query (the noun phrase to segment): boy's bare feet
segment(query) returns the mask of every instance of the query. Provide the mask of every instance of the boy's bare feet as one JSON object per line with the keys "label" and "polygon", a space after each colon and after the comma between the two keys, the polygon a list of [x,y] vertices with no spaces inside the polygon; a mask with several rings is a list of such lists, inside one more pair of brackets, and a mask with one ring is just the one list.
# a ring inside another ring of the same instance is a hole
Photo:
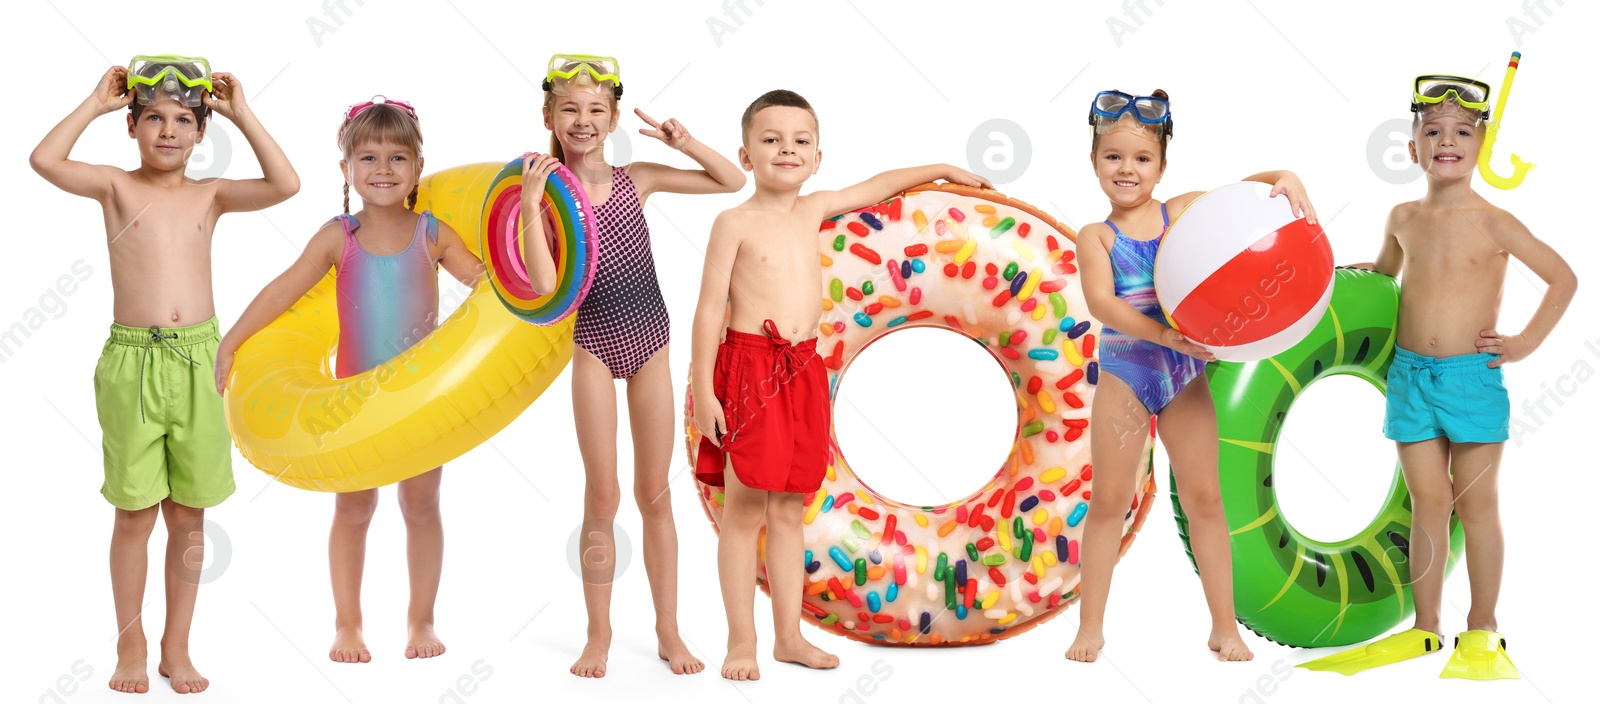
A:
{"label": "boy's bare feet", "polygon": [[578,659],[569,670],[572,674],[583,677],[601,678],[605,676],[610,642],[610,634],[603,636],[591,636],[587,642],[583,651]]}
{"label": "boy's bare feet", "polygon": [[163,677],[168,678],[174,691],[180,694],[205,692],[209,685],[209,680],[200,675],[191,661],[186,647],[174,647],[163,644],[161,661],[158,666],[158,673]]}
{"label": "boy's bare feet", "polygon": [[704,670],[704,664],[699,659],[693,656],[675,629],[667,631],[658,631],[658,654],[661,659],[669,662],[673,674],[695,674]]}
{"label": "boy's bare feet", "polygon": [[1080,662],[1093,662],[1097,659],[1099,651],[1104,647],[1105,640],[1101,632],[1097,631],[1091,632],[1080,627],[1077,635],[1065,655],[1067,659]]}
{"label": "boy's bare feet", "polygon": [[118,642],[118,662],[109,682],[108,687],[115,691],[127,693],[148,693],[147,657],[148,655],[146,646],[140,638],[140,642]]}
{"label": "boy's bare feet", "polygon": [[815,669],[830,669],[838,667],[839,663],[838,657],[822,650],[809,642],[798,633],[788,638],[780,638],[774,646],[773,656],[777,661],[794,663]]}
{"label": "boy's bare feet", "polygon": [[1218,653],[1219,661],[1249,661],[1253,659],[1253,654],[1244,642],[1236,626],[1215,629],[1208,640],[1208,645],[1210,649]]}
{"label": "boy's bare feet", "polygon": [[721,673],[724,678],[737,681],[754,680],[760,680],[759,668],[757,664],[755,646],[752,644],[748,646],[730,647],[728,654],[724,661]]}
{"label": "boy's bare feet", "polygon": [[446,649],[435,632],[431,622],[412,622],[408,628],[409,634],[405,655],[406,659],[430,658],[444,654]]}
{"label": "boy's bare feet", "polygon": [[347,627],[337,629],[335,640],[329,651],[329,656],[332,661],[343,663],[365,663],[370,662],[371,656],[362,636],[361,628],[357,627]]}

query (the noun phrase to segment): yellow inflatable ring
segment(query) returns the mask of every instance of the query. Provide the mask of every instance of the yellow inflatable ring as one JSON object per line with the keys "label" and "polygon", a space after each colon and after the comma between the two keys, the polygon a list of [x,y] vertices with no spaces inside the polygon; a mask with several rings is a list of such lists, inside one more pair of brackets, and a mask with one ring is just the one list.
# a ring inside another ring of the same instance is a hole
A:
{"label": "yellow inflatable ring", "polygon": [[[530,325],[506,310],[486,277],[454,313],[426,337],[391,362],[353,377],[335,378],[330,361],[340,335],[332,270],[293,308],[244,343],[237,352],[224,399],[228,427],[245,459],[280,482],[308,490],[343,492],[375,488],[416,476],[463,454],[504,428],[540,395],[571,360],[573,317],[549,326]],[[452,226],[475,254],[480,252],[482,224],[494,218],[485,199],[502,163],[483,163],[452,168],[422,179],[417,205]]]}

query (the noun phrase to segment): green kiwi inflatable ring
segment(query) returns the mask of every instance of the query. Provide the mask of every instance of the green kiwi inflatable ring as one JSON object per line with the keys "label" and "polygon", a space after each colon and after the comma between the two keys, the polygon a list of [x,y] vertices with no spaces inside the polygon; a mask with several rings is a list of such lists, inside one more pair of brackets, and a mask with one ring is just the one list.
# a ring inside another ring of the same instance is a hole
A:
{"label": "green kiwi inflatable ring", "polygon": [[[1400,289],[1394,278],[1362,270],[1338,268],[1330,306],[1315,329],[1293,348],[1267,360],[1249,363],[1213,362],[1206,369],[1218,416],[1220,488],[1231,537],[1235,608],[1239,622],[1270,640],[1296,647],[1329,647],[1362,642],[1383,634],[1412,615],[1410,549],[1411,499],[1398,466],[1385,505],[1364,529],[1343,541],[1317,541],[1299,533],[1280,512],[1273,486],[1274,454],[1283,423],[1300,393],[1320,379],[1345,373],[1366,380],[1382,392],[1393,353]],[[1450,547],[1443,567],[1448,571],[1461,557],[1463,533],[1458,520],[1451,517]],[[1179,531],[1192,561],[1187,522],[1174,489],[1172,500]]]}

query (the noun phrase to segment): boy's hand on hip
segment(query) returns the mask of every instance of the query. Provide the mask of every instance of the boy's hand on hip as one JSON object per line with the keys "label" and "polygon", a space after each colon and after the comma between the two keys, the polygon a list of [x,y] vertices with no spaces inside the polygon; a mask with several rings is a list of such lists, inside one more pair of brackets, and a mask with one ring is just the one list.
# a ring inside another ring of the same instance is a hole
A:
{"label": "boy's hand on hip", "polygon": [[1533,346],[1522,334],[1503,336],[1495,330],[1482,330],[1476,344],[1477,350],[1482,353],[1486,353],[1498,355],[1497,359],[1491,361],[1486,365],[1490,368],[1496,368],[1507,363],[1519,361],[1526,358],[1533,350]]}

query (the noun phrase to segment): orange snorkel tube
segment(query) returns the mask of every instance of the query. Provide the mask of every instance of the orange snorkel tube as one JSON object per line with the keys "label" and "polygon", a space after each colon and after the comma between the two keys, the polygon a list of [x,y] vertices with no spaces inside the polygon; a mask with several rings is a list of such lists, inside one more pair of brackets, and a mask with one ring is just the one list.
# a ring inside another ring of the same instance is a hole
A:
{"label": "orange snorkel tube", "polygon": [[1478,159],[1479,173],[1486,182],[1495,187],[1504,190],[1512,189],[1520,185],[1528,172],[1534,168],[1534,164],[1525,161],[1513,152],[1510,157],[1513,169],[1512,175],[1507,177],[1496,174],[1490,165],[1492,152],[1498,132],[1505,119],[1505,112],[1512,85],[1520,60],[1520,52],[1513,52],[1506,72],[1501,91],[1493,112],[1493,119],[1487,124],[1485,137]]}

